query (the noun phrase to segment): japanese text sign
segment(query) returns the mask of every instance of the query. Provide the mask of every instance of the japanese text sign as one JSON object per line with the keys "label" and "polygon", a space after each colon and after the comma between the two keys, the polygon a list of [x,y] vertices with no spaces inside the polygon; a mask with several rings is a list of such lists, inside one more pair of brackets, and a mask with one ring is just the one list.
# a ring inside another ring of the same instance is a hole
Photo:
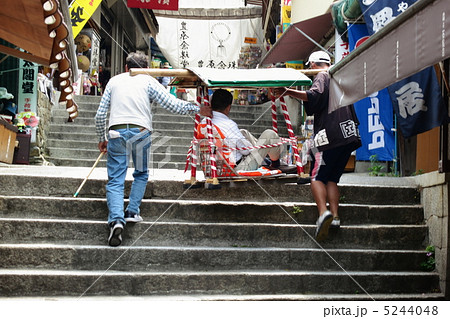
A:
{"label": "japanese text sign", "polygon": [[37,112],[37,79],[38,67],[35,63],[20,59],[19,62],[20,64],[18,88],[18,112]]}

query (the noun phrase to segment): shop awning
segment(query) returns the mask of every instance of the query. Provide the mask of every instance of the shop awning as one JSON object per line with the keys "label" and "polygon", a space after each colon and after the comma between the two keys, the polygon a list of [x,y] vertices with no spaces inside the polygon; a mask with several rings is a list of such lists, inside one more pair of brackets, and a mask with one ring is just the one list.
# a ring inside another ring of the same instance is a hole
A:
{"label": "shop awning", "polygon": [[261,60],[260,65],[268,65],[283,62],[301,60],[307,58],[317,45],[313,41],[319,43],[324,37],[333,27],[331,13],[327,13],[316,17],[290,25],[289,27],[275,43],[273,46]]}
{"label": "shop awning", "polygon": [[190,68],[190,70],[196,74],[207,86],[211,87],[246,88],[273,87],[306,86],[311,85],[312,81],[305,75],[301,72],[297,70],[289,68],[248,69],[222,69],[200,68]]}
{"label": "shop awning", "polygon": [[[66,25],[58,2],[54,0],[16,0],[12,1],[4,1],[0,7],[0,37],[15,47],[9,47],[4,45],[0,45],[0,52],[18,58],[46,66],[51,66],[59,69],[60,74],[65,74],[65,81],[61,83],[61,89],[65,91],[61,94],[60,103],[67,102],[67,107],[71,120],[77,116],[77,107],[72,98],[72,92],[73,90],[70,77],[72,72],[66,50],[69,46],[67,40],[67,38],[70,33]],[[65,4],[67,10],[67,4]]]}
{"label": "shop awning", "polygon": [[375,34],[329,70],[331,76],[330,91],[330,110],[356,102],[369,95],[450,57],[450,8],[448,0],[419,0]]}
{"label": "shop awning", "polygon": [[301,71],[290,68],[245,69],[223,69],[201,68],[190,68],[186,69],[130,69],[130,75],[144,74],[156,77],[161,76],[169,76],[174,77],[170,84],[172,86],[176,86],[188,88],[194,88],[201,86],[228,88],[252,88],[273,87],[308,86],[312,84],[311,79]]}
{"label": "shop awning", "polygon": [[[49,37],[48,33],[47,26],[44,22],[44,16],[43,7],[41,1],[25,0],[17,0],[13,1],[4,1],[0,8],[0,19],[2,22],[0,25],[0,38],[1,38],[16,46],[16,48],[11,48],[4,46],[0,46],[0,52],[40,64],[48,66],[52,55],[53,39]],[[20,48],[28,52],[27,54],[18,48]]]}

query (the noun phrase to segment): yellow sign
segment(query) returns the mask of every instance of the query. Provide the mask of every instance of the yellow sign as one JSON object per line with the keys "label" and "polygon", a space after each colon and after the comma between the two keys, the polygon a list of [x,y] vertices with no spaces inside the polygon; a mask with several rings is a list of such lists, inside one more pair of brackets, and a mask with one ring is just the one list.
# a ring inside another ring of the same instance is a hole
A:
{"label": "yellow sign", "polygon": [[304,69],[304,64],[302,60],[298,60],[300,61],[290,61],[286,62],[286,66],[287,68],[300,69]]}
{"label": "yellow sign", "polygon": [[245,41],[245,43],[256,44],[257,42],[257,38],[245,37],[244,43]]}
{"label": "yellow sign", "polygon": [[282,6],[282,23],[291,23],[291,6]]}
{"label": "yellow sign", "polygon": [[69,7],[69,9],[71,20],[73,36],[75,38],[83,28],[84,26],[96,10],[100,4],[102,0],[74,0]]}

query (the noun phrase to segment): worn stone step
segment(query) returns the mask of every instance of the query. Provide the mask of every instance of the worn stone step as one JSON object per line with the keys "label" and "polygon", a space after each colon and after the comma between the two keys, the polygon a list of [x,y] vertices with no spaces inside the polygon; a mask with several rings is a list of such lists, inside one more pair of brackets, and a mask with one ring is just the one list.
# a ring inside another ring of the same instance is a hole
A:
{"label": "worn stone step", "polygon": [[[150,154],[154,161],[177,162],[185,162],[189,147],[188,145],[172,145],[164,144],[158,145],[157,143],[152,147],[152,151]],[[93,143],[83,146],[90,146],[90,149],[80,149],[73,148],[63,147],[65,148],[57,147],[53,147],[49,149],[49,156],[55,158],[66,158],[89,159],[96,159],[99,155],[99,151],[97,147],[98,141],[97,144]]]}
{"label": "worn stone step", "polygon": [[[250,120],[258,124],[261,122],[267,123],[271,125],[272,118],[271,111],[264,109],[253,111],[246,109],[241,108],[237,109],[232,109],[229,116],[238,123],[242,120]],[[188,123],[193,123],[194,119],[192,115],[182,115],[170,112],[161,108],[152,109],[153,121],[166,121],[175,122],[180,120],[185,121]],[[74,123],[78,123],[82,120],[89,119],[93,121],[96,114],[98,105],[94,108],[83,109],[83,104],[79,109],[79,116],[74,121]],[[66,123],[67,121],[67,111],[63,108],[52,108],[52,119],[57,122]],[[277,120],[280,125],[285,123],[283,114],[277,112]]]}
{"label": "worn stone step", "polygon": [[[98,142],[97,134],[93,133],[74,132],[65,130],[61,132],[51,131],[49,139],[52,140],[57,140],[68,141],[72,140],[83,141],[93,141]],[[165,141],[174,141],[172,142],[180,141],[184,141],[187,143],[184,145],[190,145],[193,135],[193,131],[172,131],[172,135],[166,135],[170,131],[166,130],[167,131],[156,131],[152,132],[152,139],[157,139]]]}
{"label": "worn stone step", "polygon": [[[313,202],[283,202],[275,203],[218,201],[213,199],[209,200],[179,200],[175,202],[171,200],[161,200],[143,199],[141,206],[141,216],[147,221],[152,221],[157,219],[161,221],[182,221],[219,223],[223,222],[258,223],[315,224],[317,217],[317,208]],[[82,198],[40,197],[0,196],[0,212],[2,217],[15,218],[53,218],[58,219],[105,220],[108,213],[106,199]],[[419,205],[386,206],[382,205],[364,205],[342,204],[339,211],[342,225],[384,224],[389,225],[423,224],[423,208]],[[29,205],[30,201],[39,202],[39,205]]]}
{"label": "worn stone step", "polygon": [[[46,159],[58,166],[75,166],[88,167],[92,166],[99,155],[98,142],[90,142],[70,141],[66,143],[64,148],[64,142],[56,141],[51,143],[56,146],[49,147],[49,154]],[[158,168],[169,168],[166,164],[174,163],[181,164],[185,164],[189,147],[182,145],[158,145],[155,143],[151,149],[150,163]],[[73,161],[84,161],[77,165],[65,165],[64,162],[69,162],[73,163]],[[102,161],[102,162],[106,161],[106,155]],[[132,162],[131,161],[129,167],[133,167]],[[178,167],[169,167],[173,169]],[[84,165],[83,162],[88,164]]]}
{"label": "worn stone step", "polygon": [[[152,160],[158,162],[185,162],[189,147],[189,146],[158,145],[157,145],[153,149],[153,150],[150,154]],[[99,151],[98,148],[87,149],[83,149],[63,148],[55,147],[50,149],[50,153],[49,156],[53,158],[59,158],[90,159],[96,160],[99,155]]]}
{"label": "worn stone step", "polygon": [[[161,114],[153,116],[152,122],[155,128],[164,125],[175,125],[181,128],[180,125],[183,125],[182,129],[193,129],[194,125],[194,119],[190,117],[183,115]],[[71,127],[77,125],[89,125],[95,127],[95,113],[91,115],[85,114],[76,118],[74,122],[68,123],[66,114],[58,115],[55,114],[52,118],[52,125],[63,125],[66,127]],[[261,126],[267,128],[272,128],[272,118],[253,118],[247,114],[241,114],[240,117],[232,117],[237,123],[239,127],[250,128],[255,125]],[[286,125],[283,120],[278,122],[279,127],[283,127]]]}
{"label": "worn stone step", "polygon": [[[445,301],[445,294],[440,292],[428,293],[376,294],[363,294],[365,295],[351,293],[345,294],[281,294],[273,295],[269,293],[264,294],[230,295],[223,294],[167,295],[151,295],[135,297],[125,296],[82,296],[82,300],[79,296],[52,296],[51,301],[61,301],[77,303],[81,300],[87,303],[101,301],[129,303],[130,299],[134,299],[139,301],[144,309],[147,309],[148,303],[159,301],[179,302],[184,301],[194,302],[201,301],[223,301],[228,302],[247,301],[303,301],[307,302],[322,301],[328,302],[345,301],[349,302],[360,301],[406,301],[404,300],[424,302],[437,301]],[[37,296],[28,296],[26,300],[41,302],[44,298]],[[14,303],[9,303],[11,311],[9,312],[17,311]],[[88,309],[90,315],[93,309]],[[99,310],[103,314],[103,310]],[[360,316],[361,312],[357,315]]]}
{"label": "worn stone step", "polygon": [[88,141],[97,141],[98,143],[98,139],[95,133],[75,132],[70,131],[66,130],[61,132],[51,131],[50,129],[49,135],[49,139],[63,140],[67,140]]}
{"label": "worn stone step", "polygon": [[74,122],[74,123],[63,124],[59,123],[55,124],[53,122],[50,126],[50,135],[54,132],[62,132],[70,130],[70,132],[80,132],[88,134],[95,136],[95,126],[91,125],[82,125]]}
{"label": "worn stone step", "polygon": [[52,148],[60,148],[64,147],[70,149],[96,149],[98,145],[98,141],[93,139],[88,140],[90,141],[80,140],[68,140],[52,139],[48,139],[47,141],[47,145],[50,150],[52,150]]}
{"label": "worn stone step", "polygon": [[[83,132],[63,130],[61,131],[55,131],[52,127],[50,130],[49,137],[55,139],[63,139],[74,140],[72,139],[81,140],[93,140],[97,141],[98,139],[95,130],[90,132]],[[159,129],[152,132],[152,136],[156,135],[158,137],[169,137],[176,138],[180,137],[185,138],[192,138],[193,134],[193,130],[177,130],[163,129]]]}
{"label": "worn stone step", "polygon": [[4,296],[54,296],[63,295],[68,296],[121,295],[133,295],[137,296],[150,295],[204,295],[223,294],[236,296],[240,295],[259,294],[283,295],[288,294],[375,294],[379,293],[392,294],[405,294],[438,292],[439,282],[438,274],[432,273],[406,272],[325,272],[279,271],[232,271],[184,272],[180,271],[166,272],[69,271],[53,270],[25,270],[3,269],[0,273],[0,294]]}
{"label": "worn stone step", "polygon": [[[78,140],[65,139],[67,140],[55,139],[47,139],[47,145],[51,148],[60,148],[64,147],[68,148],[89,149],[97,149],[98,140],[90,137],[89,140],[84,140],[80,139]],[[175,146],[189,147],[191,143],[192,137],[177,137],[179,138],[171,137],[159,136],[156,134],[152,134],[152,147],[154,148],[166,145]]]}
{"label": "worn stone step", "polygon": [[[92,167],[96,160],[96,158],[92,159],[86,159],[88,158],[83,159],[77,158],[59,158],[49,156],[51,157],[47,157],[47,161],[51,163],[56,166],[75,167]],[[161,162],[156,160],[166,158],[166,154],[165,154],[158,157],[149,163],[149,168],[154,169],[176,169],[180,170],[184,168],[185,164],[185,160],[181,160],[181,159],[177,162],[172,161],[170,162],[165,161]],[[106,168],[106,160],[102,158],[97,165],[97,167],[101,167]],[[132,165],[128,166],[132,168]]]}
{"label": "worn stone step", "polygon": [[[158,198],[182,200],[204,200],[209,199],[235,201],[243,202],[248,201],[270,202],[274,203],[285,202],[313,202],[310,185],[296,185],[296,178],[282,178],[258,180],[221,182],[222,188],[212,190],[203,188],[191,189],[184,189],[182,181],[174,180],[153,180],[151,175],[146,189],[145,198]],[[59,176],[33,176],[25,179],[22,175],[0,175],[0,183],[4,186],[0,188],[0,195],[10,195],[10,191],[14,190],[16,196],[56,196],[71,197],[88,173],[80,170],[79,178]],[[385,205],[396,205],[400,203],[406,205],[420,204],[420,196],[416,186],[361,185],[342,184],[339,186],[341,197],[340,203],[344,204]],[[102,179],[88,179],[80,193],[80,197],[105,197],[106,173]],[[131,181],[127,180],[125,184],[125,194],[129,192]],[[183,171],[179,172],[183,177]]]}
{"label": "worn stone step", "polygon": [[[71,123],[66,124],[56,123],[51,123],[51,132],[63,132],[68,130],[69,128],[71,132],[77,132],[90,133],[95,134],[95,125],[87,125],[81,121],[75,124]],[[178,130],[185,131],[189,131],[193,132],[193,123],[185,122],[173,122],[155,121],[152,123],[154,131],[162,131],[173,130],[174,126]],[[253,121],[246,121],[245,125],[242,126],[242,128],[251,128],[251,132],[261,132],[268,128],[267,126],[257,125],[251,125]]]}
{"label": "worn stone step", "polygon": [[[238,247],[280,247],[305,248],[318,247],[314,239],[315,225],[255,223],[201,223],[179,222],[144,222],[137,224],[128,224],[123,235],[123,245],[191,246]],[[2,218],[0,222],[3,243],[52,243],[56,242],[62,244],[107,245],[106,240],[109,234],[109,230],[106,222],[92,221],[68,220],[36,219]],[[327,241],[320,244],[326,249],[344,247],[358,249],[389,249],[393,247],[400,249],[417,249],[424,248],[423,244],[427,234],[427,227],[423,225],[360,225],[356,226],[342,226],[339,230],[331,229]]]}
{"label": "worn stone step", "polygon": [[319,269],[323,271],[338,271],[343,269],[350,271],[421,271],[420,264],[426,260],[426,253],[422,250],[369,250],[347,249],[330,249],[326,251],[314,248],[255,248],[211,247],[164,247],[146,246],[120,247],[62,245],[54,244],[50,245],[32,244],[0,244],[0,268],[11,269],[24,269],[28,268],[39,269],[70,270],[99,270],[108,269],[114,271],[127,271],[131,269],[135,271],[200,271],[223,270],[259,270],[313,271]]}

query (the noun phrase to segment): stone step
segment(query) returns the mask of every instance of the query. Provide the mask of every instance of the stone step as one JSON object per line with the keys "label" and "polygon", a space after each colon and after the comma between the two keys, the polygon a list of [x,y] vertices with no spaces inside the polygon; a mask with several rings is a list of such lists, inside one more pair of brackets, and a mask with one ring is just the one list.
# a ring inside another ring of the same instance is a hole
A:
{"label": "stone step", "polygon": [[349,249],[330,249],[325,252],[321,249],[313,248],[258,248],[224,247],[165,247],[145,246],[119,247],[63,245],[27,244],[0,244],[0,268],[7,269],[24,269],[28,268],[39,269],[70,270],[101,270],[108,269],[112,271],[170,271],[256,270],[261,269],[267,270],[304,271],[313,271],[319,269],[323,271],[338,271],[344,269],[348,271],[421,271],[420,264],[426,260],[426,255],[423,250],[371,250]]}
{"label": "stone step", "polygon": [[[95,127],[92,122],[92,125],[87,125],[82,122],[78,123],[76,124],[71,123],[65,124],[58,124],[52,123],[51,125],[50,132],[63,132],[68,130],[69,128],[71,132],[77,132],[90,133],[95,136]],[[153,127],[154,131],[172,131],[175,126],[177,130],[189,132],[191,133],[186,136],[192,136],[193,132],[193,123],[185,122],[173,122],[153,121]],[[261,132],[268,128],[267,126],[257,125],[251,125],[251,121],[247,121],[246,125],[248,126],[244,125],[240,128],[251,128],[252,132]],[[166,134],[169,136],[171,134]]]}
{"label": "stone step", "polygon": [[186,272],[182,271],[164,272],[77,271],[47,270],[26,270],[4,269],[0,271],[0,294],[4,296],[91,296],[100,295],[104,296],[127,295],[133,296],[152,295],[206,295],[223,294],[235,296],[261,294],[281,295],[290,294],[348,294],[350,290],[356,294],[398,294],[433,293],[439,286],[439,279],[436,273],[401,272],[314,272],[269,270],[265,271],[210,271]]}
{"label": "stone step", "polygon": [[[315,224],[317,217],[317,208],[313,202],[282,202],[278,203],[240,202],[209,200],[179,200],[175,202],[168,200],[144,199],[141,205],[141,216],[147,221],[183,221],[213,223],[258,223]],[[29,218],[95,220],[104,221],[108,213],[106,199],[84,198],[47,197],[31,196],[24,197],[18,196],[0,196],[0,210],[2,217],[13,218]],[[382,205],[360,205],[342,204],[339,211],[342,226],[351,225],[377,224],[384,225],[405,225],[409,224],[418,225],[423,224],[423,208],[419,205],[388,206]],[[30,201],[39,202],[39,205],[30,205]]]}
{"label": "stone step", "polygon": [[[247,201],[268,203],[293,202],[313,202],[310,185],[296,185],[296,178],[282,178],[242,181],[221,181],[222,188],[212,190],[201,187],[196,189],[184,189],[183,181],[173,180],[152,180],[151,174],[144,198],[156,198],[183,200],[206,200],[211,199],[243,202]],[[13,189],[16,196],[56,196],[71,197],[85,178],[87,173],[82,174],[79,178],[54,176],[33,176],[27,179],[20,175],[0,175],[0,195],[10,195]],[[412,186],[359,185],[349,184],[341,184],[339,188],[341,196],[340,200],[341,204],[353,204],[376,205],[382,204],[388,206],[392,205],[397,206],[399,202],[403,205],[415,205],[420,203],[420,195],[416,187]],[[105,197],[106,173],[102,179],[88,179],[80,193],[79,197]],[[125,194],[128,194],[132,182],[128,179],[125,184]],[[182,170],[178,173],[183,176]]]}
{"label": "stone step", "polygon": [[[151,153],[151,159],[154,163],[163,165],[163,164],[172,162],[177,163],[185,163],[187,155],[188,150],[189,146],[178,146],[165,145],[161,146],[156,146]],[[49,150],[50,156],[49,158],[60,159],[68,158],[69,159],[74,159],[93,160],[92,165],[99,155],[99,150],[94,148],[92,149],[84,149],[62,148],[53,148]]]}
{"label": "stone step", "polygon": [[97,149],[98,144],[97,140],[92,139],[88,141],[80,140],[68,140],[52,139],[48,139],[47,141],[47,145],[49,148],[51,150],[55,148],[64,148],[62,147],[69,149]]}
{"label": "stone step", "polygon": [[[236,121],[243,119],[250,119],[254,120],[263,119],[271,121],[272,117],[271,110],[271,106],[265,104],[261,106],[257,105],[251,106],[241,106],[233,105],[229,117]],[[99,103],[78,103],[79,116],[75,120],[76,123],[80,118],[89,118],[93,119],[97,111]],[[175,118],[185,118],[189,117],[193,119],[193,115],[180,115],[169,111],[161,107],[153,107],[152,112],[154,119],[158,120],[160,117]],[[54,106],[52,109],[52,113],[53,117],[59,117],[67,121],[67,112],[65,108],[60,106]],[[277,109],[277,117],[279,124],[284,123],[284,116],[279,106]]]}
{"label": "stone step", "polygon": [[[272,120],[272,116],[271,109],[263,107],[257,108],[245,108],[237,107],[233,106],[230,112],[230,116],[233,120],[237,120],[246,118],[250,118],[254,120],[261,119],[267,120],[268,119]],[[173,118],[184,118],[189,117],[193,120],[193,115],[182,115],[175,113],[173,113],[160,107],[152,108],[152,113],[155,119],[158,119],[162,117]],[[87,105],[81,104],[79,107],[79,116],[74,120],[76,121],[80,118],[91,118],[93,119],[96,114],[98,106]],[[62,107],[58,107],[54,106],[52,109],[52,115],[55,117],[67,118],[67,113],[66,109]],[[284,116],[278,108],[277,117],[278,121],[284,122]]]}
{"label": "stone step", "polygon": [[[194,127],[194,121],[191,117],[183,116],[161,115],[159,116],[154,116],[153,121],[153,128],[156,129],[160,128],[164,128],[168,126],[175,126],[179,129],[187,130],[191,129],[192,131]],[[77,117],[73,123],[67,123],[67,117],[55,117],[55,115],[52,119],[52,125],[57,125],[59,129],[62,125],[65,129],[70,128],[79,129],[79,126],[90,126],[95,127],[95,122],[94,117]],[[257,127],[270,128],[272,127],[271,119],[261,119],[257,121],[249,117],[243,117],[243,118],[235,120],[240,128],[244,128],[248,129],[256,125]],[[279,128],[287,126],[283,123],[279,123]]]}
{"label": "stone step", "polygon": [[[75,100],[79,107],[81,111],[96,111],[100,103],[101,97],[89,96],[75,96]],[[262,113],[266,112],[267,113],[271,113],[271,101],[262,104],[248,105],[232,105],[232,112],[241,112]],[[158,105],[154,105],[156,106],[152,106],[152,113],[165,112],[171,112]],[[54,109],[65,109],[61,106],[57,105]],[[277,102],[277,110],[280,110],[279,102]]]}
{"label": "stone step", "polygon": [[[64,148],[91,149],[97,149],[98,141],[95,139],[90,138],[90,140],[72,140],[50,139],[47,140],[47,145],[51,148]],[[172,137],[166,137],[161,135],[153,134],[152,137],[152,147],[168,145],[173,146],[181,146],[186,148],[190,146],[192,138],[190,137],[180,137],[176,138]]]}
{"label": "stone step", "polygon": [[[52,126],[50,129],[49,138],[56,139],[79,140],[91,140],[98,141],[98,139],[94,129],[90,129],[90,133],[83,131],[71,131],[67,130],[57,131]],[[177,130],[163,129],[159,129],[152,132],[152,136],[155,136],[161,138],[193,138],[193,130]]]}
{"label": "stone step", "polygon": [[[56,166],[75,167],[91,167],[95,164],[96,158],[92,159],[72,158],[59,158],[50,156],[45,159]],[[155,157],[149,164],[149,169],[175,169],[180,170],[184,169],[185,165],[185,161],[180,158],[178,162],[174,161],[169,162],[165,161],[157,161],[158,158],[162,159],[166,158],[166,154]],[[101,159],[97,165],[97,167],[106,167],[106,159]],[[98,151],[96,156],[98,158]],[[132,167],[132,165],[129,166]]]}
{"label": "stone step", "polygon": [[[201,246],[224,247],[272,247],[295,248],[316,248],[317,244],[314,239],[315,225],[259,223],[205,223],[144,221],[138,224],[128,224],[123,234],[122,246],[145,245],[168,246]],[[2,242],[6,244],[35,243],[50,243],[88,245],[107,245],[106,240],[109,234],[109,230],[106,222],[92,221],[44,219],[0,218],[0,227],[2,234]],[[349,249],[392,249],[390,248],[415,250],[421,248],[427,235],[427,227],[423,225],[359,225],[355,226],[342,226],[339,230],[331,229],[327,240],[320,245],[326,249],[345,247]]]}
{"label": "stone step", "polygon": [[[163,144],[159,145],[157,144],[152,146],[152,150],[150,154],[154,161],[179,162],[185,162],[189,147],[189,145],[183,145],[181,146],[177,145]],[[90,149],[86,149],[78,148],[80,149],[65,147],[53,147],[49,149],[49,153],[50,157],[57,158],[67,158],[90,159],[96,159],[99,155],[99,151],[97,147],[98,143],[90,143],[83,146],[90,146]]]}

